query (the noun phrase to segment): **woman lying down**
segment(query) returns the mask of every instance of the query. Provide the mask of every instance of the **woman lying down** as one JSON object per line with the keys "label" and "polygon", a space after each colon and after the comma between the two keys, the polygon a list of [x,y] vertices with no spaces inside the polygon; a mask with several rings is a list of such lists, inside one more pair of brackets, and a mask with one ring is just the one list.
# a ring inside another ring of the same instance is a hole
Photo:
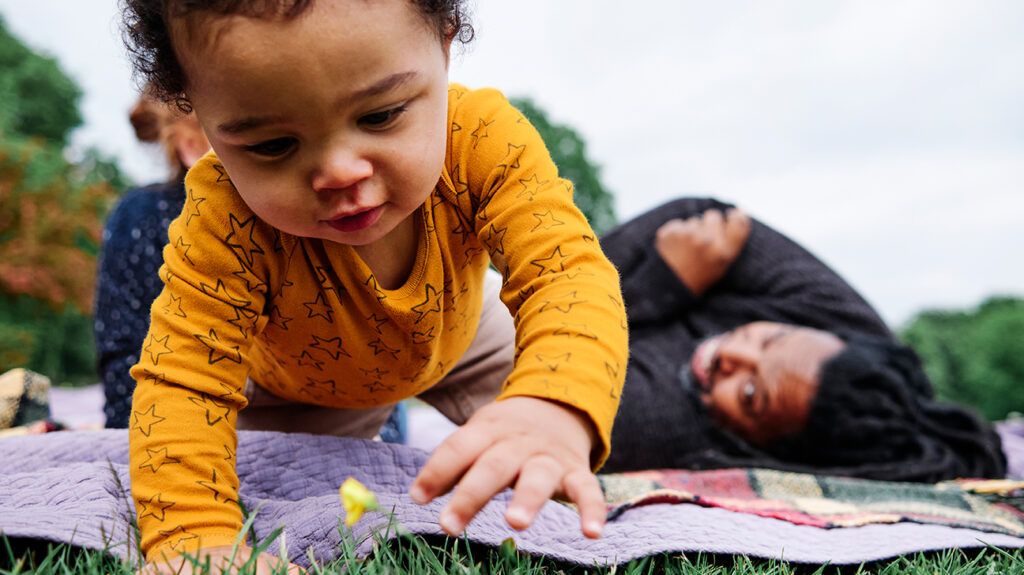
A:
{"label": "woman lying down", "polygon": [[613,431],[613,451],[604,472],[652,468],[686,468],[759,467],[887,480],[932,482],[959,477],[1003,477],[1007,469],[999,438],[991,425],[964,407],[938,402],[915,352],[900,343],[864,299],[831,269],[788,238],[730,206],[716,200],[687,198],[670,202],[620,226],[602,237],[602,247],[621,273],[630,326],[630,360],[620,410]]}

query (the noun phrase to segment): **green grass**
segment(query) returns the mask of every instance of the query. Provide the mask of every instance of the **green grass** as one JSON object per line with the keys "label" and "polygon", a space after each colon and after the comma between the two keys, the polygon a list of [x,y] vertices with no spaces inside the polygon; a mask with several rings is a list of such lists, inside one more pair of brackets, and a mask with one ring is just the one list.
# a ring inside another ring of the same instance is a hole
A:
{"label": "green grass", "polygon": [[[376,552],[366,559],[356,559],[353,542],[343,544],[338,559],[328,564],[316,565],[311,571],[312,575],[364,573],[372,575],[449,573],[463,575],[494,573],[522,575],[609,573],[628,575],[683,574],[822,575],[835,573],[864,574],[979,574],[1024,573],[1024,552],[1006,552],[992,547],[973,552],[955,550],[851,567],[809,566],[739,557],[703,555],[666,555],[639,560],[611,568],[589,568],[563,564],[519,553],[508,547],[496,549],[473,545],[464,540],[403,536],[392,542],[376,541]],[[62,545],[51,545],[0,538],[0,575],[31,573],[50,575],[132,575],[136,567],[98,551],[87,551]],[[244,567],[238,570],[239,574],[253,573],[251,568]],[[277,548],[272,542],[268,549]]]}

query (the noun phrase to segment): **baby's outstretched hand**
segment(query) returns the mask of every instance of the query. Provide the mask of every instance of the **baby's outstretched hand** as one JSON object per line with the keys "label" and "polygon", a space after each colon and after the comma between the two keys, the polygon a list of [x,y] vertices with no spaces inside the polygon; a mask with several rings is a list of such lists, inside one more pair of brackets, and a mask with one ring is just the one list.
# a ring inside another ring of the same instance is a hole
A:
{"label": "baby's outstretched hand", "polygon": [[576,503],[579,511],[582,531],[588,538],[599,538],[604,525],[606,509],[601,489],[590,467],[590,454],[596,435],[591,422],[579,412],[554,402],[528,397],[514,397],[486,405],[436,449],[411,486],[410,495],[416,502],[424,504],[454,488],[454,494],[439,518],[441,529],[457,537],[475,515],[495,494],[514,483],[514,493],[504,516],[510,526],[518,530],[529,527],[541,507],[555,494]]}

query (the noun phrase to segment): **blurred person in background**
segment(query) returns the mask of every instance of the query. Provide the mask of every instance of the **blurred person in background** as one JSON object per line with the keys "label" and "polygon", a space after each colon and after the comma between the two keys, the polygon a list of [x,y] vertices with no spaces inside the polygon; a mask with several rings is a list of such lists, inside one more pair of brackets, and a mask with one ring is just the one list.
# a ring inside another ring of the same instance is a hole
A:
{"label": "blurred person in background", "polygon": [[759,467],[886,480],[930,482],[960,477],[1003,477],[1007,467],[994,426],[962,406],[939,402],[916,354],[898,341],[871,306],[837,274],[795,242],[727,204],[711,199],[683,198],[658,207],[605,234],[600,243],[620,272],[630,331],[630,360],[620,408],[613,430],[613,449],[604,471],[669,468]]}

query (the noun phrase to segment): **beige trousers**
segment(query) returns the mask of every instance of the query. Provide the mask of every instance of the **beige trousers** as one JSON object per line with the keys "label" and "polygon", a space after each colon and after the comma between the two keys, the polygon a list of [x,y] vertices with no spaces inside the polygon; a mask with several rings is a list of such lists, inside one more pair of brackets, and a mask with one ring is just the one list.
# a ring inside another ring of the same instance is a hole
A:
{"label": "beige trousers", "polygon": [[[513,366],[515,335],[513,320],[507,309],[500,300],[501,276],[489,269],[485,277],[482,312],[477,332],[467,351],[446,377],[435,386],[419,395],[420,399],[434,407],[454,423],[461,425],[478,409],[490,402],[500,393],[502,386]],[[372,438],[377,434],[393,409],[393,405],[367,409],[337,409],[294,402],[278,397],[250,380],[245,388],[249,407],[239,412],[237,429],[295,432],[365,438]]]}

